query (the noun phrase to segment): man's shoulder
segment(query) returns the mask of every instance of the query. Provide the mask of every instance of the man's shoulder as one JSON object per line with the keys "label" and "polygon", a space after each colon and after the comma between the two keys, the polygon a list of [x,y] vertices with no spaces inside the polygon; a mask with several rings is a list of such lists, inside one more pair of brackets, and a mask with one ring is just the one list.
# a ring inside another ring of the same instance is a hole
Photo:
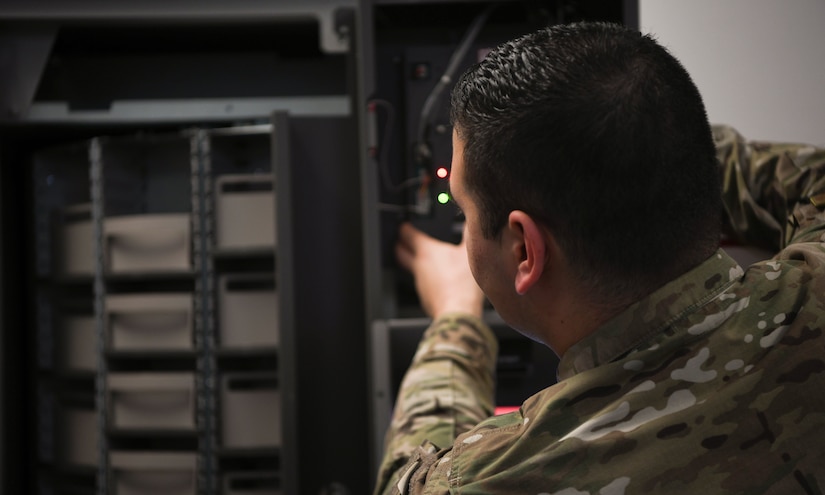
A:
{"label": "man's shoulder", "polygon": [[518,479],[526,494],[567,490],[589,493],[621,488],[626,493],[688,493],[693,489],[708,489],[710,494],[721,483],[739,493],[788,493],[802,489],[794,471],[809,482],[825,486],[821,465],[825,464],[825,452],[818,446],[825,442],[825,399],[820,392],[825,386],[824,326],[813,307],[810,313],[793,305],[771,309],[754,302],[745,329],[735,319],[711,332],[680,340],[678,345],[663,343],[569,378],[529,398],[517,412],[489,419],[458,439],[449,460],[453,479],[468,487],[488,493],[506,493],[506,480]]}

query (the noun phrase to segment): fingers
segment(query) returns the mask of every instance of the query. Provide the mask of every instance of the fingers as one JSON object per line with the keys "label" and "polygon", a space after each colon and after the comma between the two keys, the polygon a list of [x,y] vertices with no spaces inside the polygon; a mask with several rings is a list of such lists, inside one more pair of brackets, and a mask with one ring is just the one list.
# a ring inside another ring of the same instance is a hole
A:
{"label": "fingers", "polygon": [[408,246],[408,245],[400,241],[395,245],[395,250],[396,258],[400,265],[406,270],[411,271],[414,258],[414,254],[412,250]]}
{"label": "fingers", "polygon": [[399,244],[403,245],[415,253],[415,247],[419,240],[424,234],[418,229],[408,222],[403,222],[399,228]]}
{"label": "fingers", "polygon": [[436,239],[408,223],[404,223],[399,228],[399,237],[395,247],[396,256],[400,265],[412,273],[421,306],[425,313],[434,318],[449,312],[459,312],[481,316],[483,307],[484,297],[471,272],[465,247]]}
{"label": "fingers", "polygon": [[421,231],[408,222],[404,222],[399,229],[399,239],[395,246],[396,256],[401,266],[408,270],[412,270],[412,266],[419,249],[420,243],[426,238],[426,234]]}

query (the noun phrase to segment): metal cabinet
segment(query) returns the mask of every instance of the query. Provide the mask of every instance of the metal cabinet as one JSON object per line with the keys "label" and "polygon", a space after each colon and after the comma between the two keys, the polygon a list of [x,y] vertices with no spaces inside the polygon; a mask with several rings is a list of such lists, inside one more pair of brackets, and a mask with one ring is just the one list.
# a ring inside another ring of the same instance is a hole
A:
{"label": "metal cabinet", "polygon": [[[360,0],[119,2],[115,4],[13,0],[0,4],[0,67],[7,76],[0,86],[0,295],[0,392],[5,406],[0,415],[0,487],[46,495],[132,493],[143,485],[180,494],[338,494],[370,492],[397,375],[396,366],[409,351],[421,318],[410,277],[395,265],[391,249],[398,221],[409,219],[441,238],[455,238],[460,226],[449,207],[437,202],[447,183],[435,171],[450,164],[449,125],[442,111],[447,99],[433,91],[448,65],[470,63],[494,42],[544,23],[587,18],[633,22],[636,1],[589,2],[578,0],[442,1]],[[502,330],[512,344],[514,391],[524,385],[523,358],[535,352]],[[138,408],[148,409],[155,418],[130,415]]]}
{"label": "metal cabinet", "polygon": [[[371,0],[360,3],[360,51],[363,60],[360,74],[359,105],[365,131],[361,170],[365,202],[364,225],[365,292],[371,364],[370,369],[371,461],[374,474],[377,470],[397,388],[428,320],[419,307],[412,277],[397,265],[393,249],[399,224],[406,220],[439,239],[458,243],[464,226],[448,194],[452,146],[452,130],[448,115],[449,91],[464,70],[484,57],[488,50],[507,40],[548,25],[581,20],[602,20],[636,25],[636,1],[581,2],[576,0],[429,2],[403,2]],[[518,405],[530,395],[555,382],[556,357],[547,348],[516,333],[488,306],[484,317],[498,333],[502,347],[498,364],[498,399],[501,406]]]}
{"label": "metal cabinet", "polygon": [[[137,493],[141,486],[178,493],[330,493],[343,487],[354,494],[368,491],[366,456],[366,365],[361,274],[360,184],[357,171],[358,114],[353,107],[356,74],[354,0],[184,2],[128,2],[109,7],[98,3],[4,2],[0,9],[0,68],[6,76],[0,90],[0,267],[4,275],[0,289],[0,379],[4,410],[0,415],[0,491],[77,494]],[[259,415],[238,412],[260,405]]]}
{"label": "metal cabinet", "polygon": [[[367,486],[366,454],[319,469],[313,461],[352,444],[366,429],[364,396],[340,385],[339,378],[363,388],[366,362],[358,332],[363,330],[361,290],[354,281],[361,265],[341,262],[360,253],[357,174],[352,174],[355,152],[351,117],[293,117],[277,111],[266,124],[96,137],[32,153],[34,306],[36,362],[23,362],[38,393],[25,407],[37,418],[28,433],[37,439],[30,485],[41,493],[141,493],[139,489],[187,493],[311,493],[333,486]],[[328,428],[346,428],[349,440],[328,436]],[[345,290],[351,295],[346,305],[337,304]],[[325,136],[324,147],[315,145],[316,136]],[[320,445],[321,454],[300,446]],[[327,172],[333,162],[341,172]],[[338,404],[357,404],[340,411]]]}

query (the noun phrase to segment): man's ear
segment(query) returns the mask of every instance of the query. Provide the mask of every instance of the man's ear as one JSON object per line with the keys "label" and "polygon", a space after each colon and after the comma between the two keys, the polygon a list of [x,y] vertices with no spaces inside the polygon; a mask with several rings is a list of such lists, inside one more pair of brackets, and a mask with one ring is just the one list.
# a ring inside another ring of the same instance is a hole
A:
{"label": "man's ear", "polygon": [[508,219],[508,226],[515,239],[512,249],[512,253],[516,258],[515,291],[522,296],[537,283],[545,269],[547,247],[542,228],[525,212],[518,210],[510,211]]}

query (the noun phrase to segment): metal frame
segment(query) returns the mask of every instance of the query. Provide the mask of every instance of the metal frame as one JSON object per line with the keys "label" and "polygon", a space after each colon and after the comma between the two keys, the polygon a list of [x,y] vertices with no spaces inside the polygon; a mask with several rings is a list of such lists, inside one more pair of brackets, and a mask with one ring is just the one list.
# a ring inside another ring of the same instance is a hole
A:
{"label": "metal frame", "polygon": [[[280,307],[278,323],[280,334],[279,371],[279,383],[281,388],[282,418],[283,424],[297,426],[299,417],[298,406],[297,361],[295,326],[295,274],[293,263],[284,261],[294,259],[294,247],[292,242],[282,242],[292,238],[294,227],[291,212],[293,203],[292,192],[292,158],[289,135],[289,114],[279,110],[271,115],[271,161],[276,183],[276,235],[279,241],[276,254],[275,277]],[[283,493],[294,494],[300,493],[300,481],[298,475],[300,471],[300,447],[297,427],[282,429],[284,448],[281,455],[282,489]]]}
{"label": "metal frame", "polygon": [[[32,102],[43,71],[56,36],[57,28],[50,24],[35,26],[20,27],[14,26],[4,26],[0,25],[0,50],[4,51],[5,56],[0,62],[0,67],[5,75],[4,80],[0,85],[0,119],[18,119],[27,114]],[[2,67],[6,63],[14,67]]]}
{"label": "metal frame", "polygon": [[97,369],[95,377],[96,406],[98,430],[98,453],[97,494],[102,495],[109,493],[109,473],[107,428],[108,424],[108,400],[106,391],[107,387],[108,363],[105,355],[108,339],[105,322],[103,316],[105,310],[106,288],[104,276],[104,234],[103,230],[104,208],[104,171],[100,140],[95,138],[89,142],[90,186],[91,190],[94,267],[94,306],[97,340]]}
{"label": "metal frame", "polygon": [[115,101],[108,110],[71,110],[66,102],[35,102],[28,106],[28,110],[20,117],[28,123],[57,124],[145,123],[150,125],[159,122],[170,123],[179,122],[183,123],[195,121],[204,123],[231,120],[246,120],[265,119],[274,111],[287,111],[293,115],[321,116],[332,115],[347,115],[349,111],[349,97],[334,96],[300,97],[172,100]]}
{"label": "metal frame", "polygon": [[0,21],[53,23],[58,22],[94,22],[120,20],[151,23],[177,21],[200,22],[240,23],[295,20],[313,17],[318,19],[321,26],[319,37],[323,49],[330,53],[342,53],[349,49],[349,33],[341,29],[340,11],[355,7],[356,0],[305,0],[290,2],[282,2],[266,0],[237,0],[229,3],[219,0],[189,0],[170,2],[164,0],[124,1],[113,3],[103,3],[92,0],[79,0],[69,3],[58,0],[42,0],[34,2],[27,0],[5,0],[0,6]]}
{"label": "metal frame", "polygon": [[275,110],[286,109],[295,114],[319,115],[344,114],[348,111],[348,99],[335,95],[287,98],[279,97],[226,98],[171,100],[114,101],[108,110],[74,111],[64,102],[35,102],[34,98],[60,26],[91,26],[114,22],[136,25],[178,24],[195,25],[244,25],[274,23],[286,24],[311,20],[317,21],[319,45],[322,51],[329,54],[343,54],[350,50],[351,33],[349,14],[355,7],[357,0],[309,0],[282,2],[263,0],[243,0],[227,3],[219,0],[170,2],[162,0],[120,2],[109,4],[86,0],[67,3],[56,0],[9,0],[0,3],[0,51],[7,55],[0,60],[0,70],[9,76],[0,85],[0,122],[65,123],[183,122],[252,119],[265,119]]}
{"label": "metal frame", "polygon": [[196,360],[196,376],[197,402],[196,421],[199,433],[198,466],[198,483],[199,493],[210,495],[216,493],[217,482],[215,472],[216,419],[215,415],[216,377],[216,367],[214,355],[214,297],[213,268],[211,235],[213,231],[214,223],[211,181],[211,164],[210,143],[207,131],[199,129],[192,134],[190,140],[190,165],[192,181],[192,204],[191,213],[193,248],[193,265],[195,269],[194,314],[194,325],[195,345],[198,352]]}

